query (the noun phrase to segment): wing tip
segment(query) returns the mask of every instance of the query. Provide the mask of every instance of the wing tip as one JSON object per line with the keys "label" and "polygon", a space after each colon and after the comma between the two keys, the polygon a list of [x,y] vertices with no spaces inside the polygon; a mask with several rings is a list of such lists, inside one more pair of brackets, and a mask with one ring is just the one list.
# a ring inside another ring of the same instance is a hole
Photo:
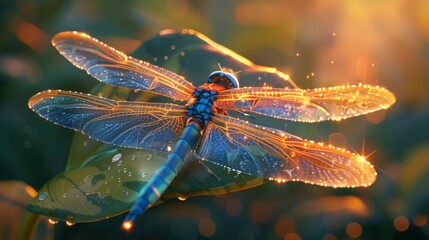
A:
{"label": "wing tip", "polygon": [[51,44],[54,46],[58,45],[56,44],[66,39],[84,38],[92,38],[87,34],[82,32],[74,31],[65,31],[63,32],[62,32],[55,34],[51,40]]}
{"label": "wing tip", "polygon": [[56,96],[62,93],[64,93],[64,91],[60,90],[44,90],[46,91],[39,92],[34,95],[28,100],[28,104],[29,108],[33,110],[33,111],[37,111],[37,109],[35,109],[35,106],[39,104],[41,102],[47,99],[51,99]]}
{"label": "wing tip", "polygon": [[28,101],[28,107],[34,111],[36,111],[35,106],[36,105],[45,99],[45,96],[44,96],[46,93],[52,91],[50,90],[46,90],[48,91],[44,91],[37,93],[31,97]]}

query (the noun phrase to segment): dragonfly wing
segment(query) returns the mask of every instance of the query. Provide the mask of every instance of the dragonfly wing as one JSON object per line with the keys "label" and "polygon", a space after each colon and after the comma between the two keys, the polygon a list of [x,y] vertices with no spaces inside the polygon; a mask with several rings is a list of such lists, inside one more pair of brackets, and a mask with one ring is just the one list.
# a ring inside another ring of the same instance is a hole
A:
{"label": "dragonfly wing", "polygon": [[212,122],[207,127],[200,145],[196,151],[196,155],[200,158],[235,170],[235,171],[262,177],[281,182],[290,181],[301,181],[324,186],[337,187],[353,187],[370,185],[375,181],[376,173],[372,165],[363,157],[342,149],[320,143],[305,140],[282,131],[247,123],[238,119],[223,115],[215,115]]}
{"label": "dragonfly wing", "polygon": [[326,120],[340,120],[365,114],[390,107],[395,101],[395,97],[391,92],[384,88],[376,86],[364,85],[356,86],[342,86],[307,90],[301,89],[254,88],[243,88],[224,91],[220,93],[216,103],[218,107],[235,110],[248,111],[283,119],[306,122],[316,122]]}
{"label": "dragonfly wing", "polygon": [[99,81],[113,85],[132,89],[153,91],[171,98],[175,100],[180,100],[184,101],[189,99],[195,87],[181,76],[167,70],[133,58],[99,41],[84,33],[74,32],[63,32],[54,36],[52,43],[63,56],[78,67],[84,70]]}
{"label": "dragonfly wing", "polygon": [[139,148],[153,150],[165,151],[169,144],[178,140],[183,130],[185,123],[185,107],[167,103],[122,102],[76,92],[54,91],[50,90],[36,94],[29,101],[30,108],[46,119],[59,125],[79,131],[97,140],[122,147]]}

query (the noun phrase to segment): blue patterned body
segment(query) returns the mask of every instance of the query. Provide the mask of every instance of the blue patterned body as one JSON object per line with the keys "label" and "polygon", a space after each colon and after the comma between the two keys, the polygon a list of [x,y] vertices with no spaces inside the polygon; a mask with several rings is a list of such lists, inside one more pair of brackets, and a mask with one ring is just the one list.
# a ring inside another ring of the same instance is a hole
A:
{"label": "blue patterned body", "polygon": [[206,125],[208,121],[212,118],[213,114],[213,110],[212,108],[214,100],[217,98],[218,92],[213,89],[202,87],[198,87],[193,94],[194,99],[188,104],[187,109],[187,119],[188,121],[192,119],[199,121],[205,125]]}
{"label": "blue patterned body", "polygon": [[147,208],[152,204],[157,201],[173,180],[177,174],[184,165],[186,160],[200,139],[205,126],[211,119],[216,108],[213,107],[213,103],[216,99],[219,90],[223,89],[223,87],[217,84],[204,84],[196,89],[193,94],[193,98],[189,103],[187,107],[187,123],[179,140],[168,157],[165,163],[147,183],[142,189],[137,200],[129,212],[124,221],[125,223],[129,222],[131,223]]}

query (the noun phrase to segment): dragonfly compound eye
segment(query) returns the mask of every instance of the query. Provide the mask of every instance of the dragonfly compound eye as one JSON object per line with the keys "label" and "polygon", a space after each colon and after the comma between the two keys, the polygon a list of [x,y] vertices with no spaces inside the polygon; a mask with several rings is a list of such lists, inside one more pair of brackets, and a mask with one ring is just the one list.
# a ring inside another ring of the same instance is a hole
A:
{"label": "dragonfly compound eye", "polygon": [[239,87],[239,82],[235,75],[231,73],[227,72],[219,71],[214,71],[209,75],[207,83],[216,83],[224,86],[226,89],[237,88]]}

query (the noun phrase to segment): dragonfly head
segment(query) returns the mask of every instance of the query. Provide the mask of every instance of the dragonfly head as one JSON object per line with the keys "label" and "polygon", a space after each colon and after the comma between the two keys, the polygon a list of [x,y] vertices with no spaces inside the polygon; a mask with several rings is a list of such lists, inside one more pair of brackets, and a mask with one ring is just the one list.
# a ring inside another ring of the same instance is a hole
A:
{"label": "dragonfly head", "polygon": [[221,85],[227,89],[235,88],[239,88],[239,82],[235,75],[234,74],[222,71],[214,71],[209,75],[207,83],[215,83]]}

